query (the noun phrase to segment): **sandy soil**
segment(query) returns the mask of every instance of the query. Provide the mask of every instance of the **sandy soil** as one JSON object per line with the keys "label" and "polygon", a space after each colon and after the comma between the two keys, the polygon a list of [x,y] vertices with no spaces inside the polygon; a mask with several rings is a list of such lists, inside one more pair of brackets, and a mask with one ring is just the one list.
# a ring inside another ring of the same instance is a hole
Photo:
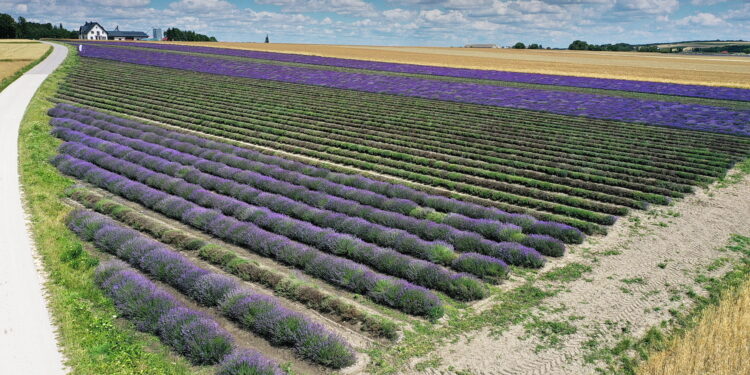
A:
{"label": "sandy soil", "polygon": [[[514,326],[499,337],[490,335],[488,330],[473,333],[453,344],[444,346],[434,356],[442,359],[441,366],[421,372],[412,367],[425,358],[413,359],[411,373],[440,373],[450,366],[476,374],[587,374],[595,372],[595,364],[585,363],[582,358],[593,349],[611,346],[625,334],[640,337],[650,328],[669,318],[669,309],[673,308],[684,311],[690,304],[685,292],[692,290],[699,294],[704,292],[694,278],[699,275],[717,276],[727,271],[729,266],[725,265],[709,271],[707,266],[719,258],[734,257],[733,253],[722,251],[732,234],[750,234],[750,181],[746,176],[743,181],[734,185],[702,191],[670,207],[659,207],[647,212],[639,212],[619,222],[608,236],[591,239],[573,249],[571,254],[551,264],[551,269],[573,262],[590,264],[594,270],[566,286],[566,290],[546,302],[535,315],[546,321],[568,321],[577,327],[577,332],[563,338],[560,347],[538,349],[537,345],[544,343],[536,335],[529,336],[523,326]],[[586,342],[596,345],[586,350]],[[561,309],[553,313],[550,309]]]}
{"label": "sandy soil", "polygon": [[644,53],[550,50],[478,49],[431,47],[342,46],[336,45],[239,43],[231,42],[210,43],[206,42],[174,42],[180,44],[199,45],[228,48],[282,52],[355,59],[440,66],[536,73],[665,82],[750,88],[750,58],[721,56],[670,55],[655,53]]}

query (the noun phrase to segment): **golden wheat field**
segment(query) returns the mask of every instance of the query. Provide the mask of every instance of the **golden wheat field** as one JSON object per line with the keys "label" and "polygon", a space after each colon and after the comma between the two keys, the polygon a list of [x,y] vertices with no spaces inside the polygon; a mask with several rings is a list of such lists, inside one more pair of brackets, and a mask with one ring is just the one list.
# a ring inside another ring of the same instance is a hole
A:
{"label": "golden wheat field", "polygon": [[720,305],[707,311],[700,320],[695,328],[689,331],[682,337],[672,342],[666,350],[656,353],[640,368],[639,375],[692,375],[704,374],[723,375],[750,374],[750,307],[750,281],[736,293],[725,296],[721,301]]}
{"label": "golden wheat field", "polygon": [[338,45],[219,42],[172,42],[179,44],[197,45],[239,49],[293,53],[331,57],[438,66],[564,75],[705,85],[750,88],[750,58],[730,56],[710,56],[674,55],[655,53],[601,52],[593,51],[489,49],[479,49],[435,47],[344,46]]}
{"label": "golden wheat field", "polygon": [[0,80],[10,76],[16,72],[40,57],[51,47],[41,43],[31,43],[27,40],[4,40],[0,39]]}

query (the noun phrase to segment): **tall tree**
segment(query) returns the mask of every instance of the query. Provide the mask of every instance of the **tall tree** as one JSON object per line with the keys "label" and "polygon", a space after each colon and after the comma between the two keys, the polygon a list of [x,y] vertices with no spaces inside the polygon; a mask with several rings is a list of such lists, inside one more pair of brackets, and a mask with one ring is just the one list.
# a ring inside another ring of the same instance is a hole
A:
{"label": "tall tree", "polygon": [[521,42],[517,42],[513,47],[515,49],[524,49],[526,48],[525,44]]}
{"label": "tall tree", "polygon": [[17,25],[14,19],[8,14],[0,13],[0,38],[8,39],[12,39],[17,37]]}
{"label": "tall tree", "polygon": [[585,50],[589,49],[589,46],[587,42],[579,40],[576,40],[570,44],[568,48],[570,50]]}
{"label": "tall tree", "polygon": [[269,39],[268,33],[265,38],[265,43],[269,43],[270,42]]}

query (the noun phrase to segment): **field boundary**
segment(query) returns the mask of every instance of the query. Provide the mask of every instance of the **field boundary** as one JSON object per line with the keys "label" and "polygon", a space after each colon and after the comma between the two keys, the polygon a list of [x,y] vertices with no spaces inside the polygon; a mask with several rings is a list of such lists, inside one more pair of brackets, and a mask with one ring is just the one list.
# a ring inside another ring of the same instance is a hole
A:
{"label": "field boundary", "polygon": [[50,133],[48,109],[55,105],[50,100],[58,86],[78,60],[74,49],[66,46],[69,50],[66,60],[41,86],[31,101],[21,124],[19,135],[19,170],[26,209],[30,217],[32,236],[44,269],[49,276],[46,285],[50,313],[58,328],[59,345],[67,360],[66,364],[74,373],[93,374],[141,374],[144,368],[148,368],[150,374],[162,375],[183,374],[205,374],[205,371],[191,367],[186,360],[173,354],[153,336],[142,334],[134,330],[130,324],[118,319],[113,304],[92,281],[93,270],[98,263],[97,258],[88,253],[83,243],[65,226],[65,218],[71,209],[60,200],[65,190],[74,180],[61,175],[47,160],[57,153],[59,142]]}

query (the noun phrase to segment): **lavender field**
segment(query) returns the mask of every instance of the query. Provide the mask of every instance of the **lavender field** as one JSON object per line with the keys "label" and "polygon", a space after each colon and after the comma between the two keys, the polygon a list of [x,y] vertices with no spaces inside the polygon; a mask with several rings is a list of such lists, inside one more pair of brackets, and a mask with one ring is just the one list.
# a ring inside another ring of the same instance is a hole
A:
{"label": "lavender field", "polygon": [[[530,306],[524,301],[546,293],[530,283],[574,252],[579,255],[634,212],[669,206],[720,179],[750,155],[750,112],[730,107],[503,86],[480,83],[491,80],[614,90],[735,102],[750,101],[749,90],[445,68],[176,45],[124,43],[85,43],[48,113],[51,134],[60,142],[51,165],[74,181],[63,198],[73,209],[65,224],[102,260],[92,277],[123,318],[202,370],[223,374],[342,373],[398,373],[404,364],[388,364],[379,348],[417,342],[431,331],[477,329],[491,319],[519,319]],[[430,76],[470,78],[477,82],[451,82]],[[517,302],[509,307],[492,302],[503,299]]]}

